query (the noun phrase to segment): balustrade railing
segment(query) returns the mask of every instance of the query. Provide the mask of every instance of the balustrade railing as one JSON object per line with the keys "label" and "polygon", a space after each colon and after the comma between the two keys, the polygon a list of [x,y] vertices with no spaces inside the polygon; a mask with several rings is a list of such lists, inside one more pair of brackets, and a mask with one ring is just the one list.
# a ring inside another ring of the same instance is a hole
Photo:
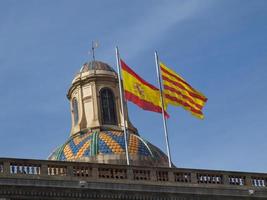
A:
{"label": "balustrade railing", "polygon": [[67,168],[66,166],[58,165],[48,165],[48,175],[51,176],[66,176],[67,174]]}
{"label": "balustrade railing", "polygon": [[229,184],[232,185],[238,185],[242,186],[246,184],[245,183],[246,177],[244,176],[234,175],[230,175],[229,178]]}
{"label": "balustrade railing", "polygon": [[73,166],[73,176],[82,177],[92,177],[92,168],[87,166]]}
{"label": "balustrade railing", "polygon": [[145,170],[139,169],[141,170],[137,169],[133,169],[133,176],[134,180],[151,180],[150,176],[150,172],[149,170]]}
{"label": "balustrade railing", "polygon": [[109,179],[113,181],[127,180],[130,181],[142,181],[143,183],[152,184],[156,182],[164,184],[197,184],[201,185],[208,184],[219,185],[223,186],[224,185],[236,187],[252,187],[267,188],[267,174],[253,173],[233,172],[210,170],[184,169],[177,168],[143,167],[134,166],[134,167],[122,165],[113,165],[90,163],[67,162],[36,160],[31,160],[0,158],[0,177],[17,176],[21,178],[25,177],[29,178],[37,176],[39,180],[43,177],[47,178],[52,177],[63,177],[67,180],[68,178],[72,179],[75,178],[84,180],[97,179]]}
{"label": "balustrade railing", "polygon": [[220,174],[211,174],[201,173],[197,173],[197,182],[203,184],[223,184],[223,176]]}
{"label": "balustrade railing", "polygon": [[168,175],[168,171],[156,171],[157,181],[168,181],[169,179]]}
{"label": "balustrade railing", "polygon": [[116,179],[127,179],[127,173],[126,169],[122,169],[110,168],[105,167],[105,168],[100,167],[98,168],[99,178]]}
{"label": "balustrade railing", "polygon": [[252,186],[259,187],[266,187],[267,179],[267,178],[257,177],[252,177]]}
{"label": "balustrade railing", "polygon": [[183,172],[174,172],[174,180],[175,182],[190,183],[191,181],[191,173]]}
{"label": "balustrade railing", "polygon": [[35,175],[39,175],[40,173],[40,167],[41,165],[32,164],[28,163],[10,163],[10,174],[20,174]]}

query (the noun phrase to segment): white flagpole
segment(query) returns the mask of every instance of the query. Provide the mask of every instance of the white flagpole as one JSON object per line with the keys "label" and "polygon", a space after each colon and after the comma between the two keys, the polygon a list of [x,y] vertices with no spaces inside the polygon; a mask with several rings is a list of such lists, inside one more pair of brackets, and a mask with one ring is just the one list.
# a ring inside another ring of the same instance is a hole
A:
{"label": "white flagpole", "polygon": [[124,133],[125,147],[126,155],[127,165],[130,165],[129,157],[128,146],[128,136],[127,132],[126,123],[124,105],[125,102],[123,92],[121,80],[121,68],[120,59],[119,50],[117,46],[116,48],[116,54],[117,66],[118,78],[119,86],[120,100],[122,112],[122,116],[124,125],[123,127]]}
{"label": "white flagpole", "polygon": [[167,150],[168,159],[168,163],[170,168],[172,167],[171,158],[170,150],[169,145],[168,133],[166,120],[165,116],[164,103],[164,99],[162,87],[161,74],[159,65],[159,61],[157,51],[155,51],[155,58],[156,68],[158,79],[158,83],[160,91],[160,95],[162,111],[163,124],[164,128],[165,139]]}

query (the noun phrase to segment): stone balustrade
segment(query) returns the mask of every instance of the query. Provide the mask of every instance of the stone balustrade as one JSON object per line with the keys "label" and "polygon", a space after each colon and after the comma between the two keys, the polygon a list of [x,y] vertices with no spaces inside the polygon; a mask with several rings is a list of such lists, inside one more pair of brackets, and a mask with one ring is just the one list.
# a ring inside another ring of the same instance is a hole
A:
{"label": "stone balustrade", "polygon": [[3,177],[7,178],[10,177],[33,179],[37,178],[40,179],[57,179],[64,178],[64,180],[74,180],[74,179],[87,181],[94,180],[104,180],[106,181],[111,180],[117,182],[123,181],[147,184],[182,185],[211,185],[233,187],[242,187],[267,189],[267,174],[259,173],[233,172],[227,171],[205,170],[192,169],[174,168],[163,168],[145,167],[120,165],[100,164],[93,163],[71,162],[52,161],[42,160],[10,159],[12,158],[0,158],[0,178]]}

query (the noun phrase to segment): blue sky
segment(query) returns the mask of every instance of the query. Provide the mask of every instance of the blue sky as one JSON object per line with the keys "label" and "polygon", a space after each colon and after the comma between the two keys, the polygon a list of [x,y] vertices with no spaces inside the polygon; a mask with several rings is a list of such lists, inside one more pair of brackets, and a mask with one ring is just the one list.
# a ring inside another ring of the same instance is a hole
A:
{"label": "blue sky", "polygon": [[[206,120],[198,120],[179,107],[168,107],[171,117],[168,121],[169,133],[173,162],[179,167],[216,169],[267,172],[267,125],[266,121],[267,117],[267,1],[263,0],[252,1],[238,0],[167,1],[117,1],[55,0],[57,1],[33,0],[0,0],[0,106],[0,157],[10,157],[46,159],[51,151],[66,140],[70,131],[70,111],[66,93],[75,74],[84,62],[91,59],[88,54],[92,40],[99,40],[100,46],[96,52],[96,58],[115,67],[115,45],[119,45],[122,58],[141,76],[153,84],[157,84],[153,53],[154,49],[158,50],[161,60],[185,78],[192,85],[204,93],[209,99],[204,111]],[[133,124],[138,128],[141,135],[165,151],[163,132],[160,114],[144,111],[129,102],[129,111]]]}

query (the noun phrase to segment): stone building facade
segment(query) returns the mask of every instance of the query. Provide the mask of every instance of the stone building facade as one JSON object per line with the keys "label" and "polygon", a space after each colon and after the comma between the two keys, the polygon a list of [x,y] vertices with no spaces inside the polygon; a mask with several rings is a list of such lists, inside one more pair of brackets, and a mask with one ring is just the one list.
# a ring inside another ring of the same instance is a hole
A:
{"label": "stone building facade", "polygon": [[[5,158],[0,158],[0,200],[39,199],[71,200],[78,199],[113,199],[146,200],[223,200],[267,199],[267,174],[208,170],[184,169],[173,167],[169,169],[167,156],[157,147],[144,139],[130,121],[127,110],[127,105],[125,105],[126,115],[126,124],[122,119],[117,73],[107,64],[99,61],[84,63],[79,73],[75,75],[67,95],[70,102],[72,126],[70,135],[66,142],[58,147],[51,154],[47,160],[32,160]],[[128,143],[131,166],[126,165],[125,144],[123,133],[123,126],[128,127]]]}

